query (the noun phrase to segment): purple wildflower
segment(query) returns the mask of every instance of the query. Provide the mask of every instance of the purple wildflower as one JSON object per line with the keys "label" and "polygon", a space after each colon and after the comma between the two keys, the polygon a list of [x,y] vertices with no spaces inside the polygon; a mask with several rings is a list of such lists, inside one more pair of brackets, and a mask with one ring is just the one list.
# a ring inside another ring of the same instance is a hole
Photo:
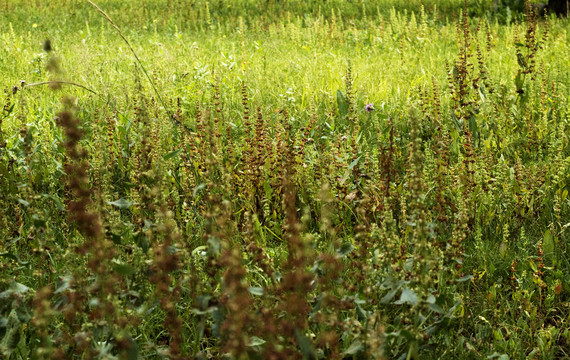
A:
{"label": "purple wildflower", "polygon": [[371,102],[369,105],[368,103],[365,107],[366,111],[370,112],[374,110],[375,110],[374,106]]}

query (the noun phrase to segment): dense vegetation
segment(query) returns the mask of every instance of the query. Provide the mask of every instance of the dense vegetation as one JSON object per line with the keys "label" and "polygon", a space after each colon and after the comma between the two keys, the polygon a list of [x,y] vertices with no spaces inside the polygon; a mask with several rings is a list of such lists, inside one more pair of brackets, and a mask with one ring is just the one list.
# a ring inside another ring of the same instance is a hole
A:
{"label": "dense vegetation", "polygon": [[570,123],[570,27],[567,20],[537,14],[528,2],[522,14],[493,1],[332,0],[291,1],[215,0],[99,1],[100,9],[80,0],[0,0],[0,86],[3,90],[0,125],[0,357],[10,359],[114,358],[357,359],[554,359],[570,357],[570,274],[569,245]]}

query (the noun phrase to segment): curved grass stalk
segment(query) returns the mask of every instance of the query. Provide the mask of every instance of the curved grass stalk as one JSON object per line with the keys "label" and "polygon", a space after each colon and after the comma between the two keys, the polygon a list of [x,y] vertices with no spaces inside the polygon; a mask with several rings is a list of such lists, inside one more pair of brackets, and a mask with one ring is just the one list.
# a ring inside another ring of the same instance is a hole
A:
{"label": "curved grass stalk", "polygon": [[61,84],[72,85],[83,89],[92,93],[96,95],[98,95],[98,93],[87,87],[83,85],[74,82],[59,80],[50,80],[52,81],[38,82],[23,85],[23,88],[32,87],[30,86],[48,85],[52,85],[57,84],[57,85]]}
{"label": "curved grass stalk", "polygon": [[165,102],[159,92],[156,86],[152,80],[142,62],[126,37],[119,28],[105,11],[91,0],[86,1],[95,8],[113,27],[126,44],[134,56],[136,60],[152,87],[157,96],[157,97],[167,113],[170,119],[172,119],[178,126],[182,126],[188,130],[190,130],[180,122],[168,108]]}

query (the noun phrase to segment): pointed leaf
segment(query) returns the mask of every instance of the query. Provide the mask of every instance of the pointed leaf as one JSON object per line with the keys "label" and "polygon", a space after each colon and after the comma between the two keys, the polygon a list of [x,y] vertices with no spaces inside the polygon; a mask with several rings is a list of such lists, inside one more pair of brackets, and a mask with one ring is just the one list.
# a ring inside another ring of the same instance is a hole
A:
{"label": "pointed leaf", "polygon": [[554,246],[554,240],[550,230],[546,230],[543,237],[543,248],[544,254],[546,257],[550,257],[553,255],[555,247]]}
{"label": "pointed leaf", "polygon": [[341,354],[344,356],[351,355],[355,355],[360,352],[364,350],[364,346],[362,344],[359,340],[356,340],[352,342],[348,349],[347,349]]}
{"label": "pointed leaf", "polygon": [[387,293],[380,301],[383,304],[387,304],[391,302],[396,295],[399,289],[400,288],[397,288]]}
{"label": "pointed leaf", "polygon": [[266,341],[256,336],[252,336],[250,339],[248,346],[252,347],[256,346],[260,346],[266,343]]}
{"label": "pointed leaf", "polygon": [[133,274],[136,272],[135,268],[128,264],[116,263],[113,267],[115,271],[116,272],[121,275],[126,276],[128,276]]}
{"label": "pointed leaf", "polygon": [[456,282],[463,282],[471,280],[473,277],[473,275],[468,275],[464,276],[456,280]]}
{"label": "pointed leaf", "polygon": [[340,89],[337,92],[337,104],[339,112],[341,119],[343,119],[347,116],[348,112],[348,104],[346,98]]}
{"label": "pointed leaf", "polygon": [[351,242],[343,242],[340,247],[337,251],[341,257],[344,257],[354,250],[354,247]]}
{"label": "pointed leaf", "polygon": [[167,160],[176,156],[181,152],[181,149],[178,149],[178,150],[171,152],[163,156],[163,159],[166,160]]}
{"label": "pointed leaf", "polygon": [[444,311],[440,306],[435,303],[429,303],[428,306],[429,309],[439,314],[443,314],[444,312]]}
{"label": "pointed leaf", "polygon": [[416,305],[418,301],[418,298],[416,294],[411,290],[405,287],[404,287],[401,294],[400,298],[401,299],[396,302],[396,304],[405,304]]}
{"label": "pointed leaf", "polygon": [[311,359],[309,360],[317,359],[317,357],[310,341],[306,336],[297,329],[295,329],[295,334],[301,353],[302,354],[304,359]]}
{"label": "pointed leaf", "polygon": [[249,287],[248,290],[252,295],[261,296],[264,294],[264,289],[261,287]]}
{"label": "pointed leaf", "polygon": [[117,200],[112,202],[106,202],[109,204],[117,207],[121,209],[126,209],[133,205],[134,203],[134,202],[127,200],[123,198],[121,198]]}

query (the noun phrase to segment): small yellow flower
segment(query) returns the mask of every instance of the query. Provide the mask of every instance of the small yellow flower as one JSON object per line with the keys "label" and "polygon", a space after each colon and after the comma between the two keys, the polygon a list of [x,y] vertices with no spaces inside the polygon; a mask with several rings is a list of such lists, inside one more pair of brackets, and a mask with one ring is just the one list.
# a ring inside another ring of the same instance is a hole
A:
{"label": "small yellow flower", "polygon": [[38,26],[35,22],[32,26],[34,28],[36,28]]}

